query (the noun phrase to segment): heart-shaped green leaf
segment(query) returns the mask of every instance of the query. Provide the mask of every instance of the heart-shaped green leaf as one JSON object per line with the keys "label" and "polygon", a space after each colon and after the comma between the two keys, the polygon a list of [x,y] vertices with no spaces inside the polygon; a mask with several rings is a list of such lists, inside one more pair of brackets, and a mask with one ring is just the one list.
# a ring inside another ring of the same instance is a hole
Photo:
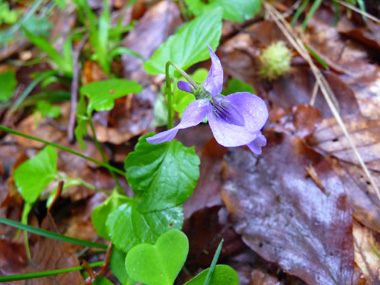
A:
{"label": "heart-shaped green leaf", "polygon": [[[234,269],[229,266],[225,265],[216,265],[212,278],[209,284],[207,285],[238,285],[239,281],[238,276]],[[187,285],[204,285],[210,268],[208,268],[186,283],[184,284]]]}
{"label": "heart-shaped green leaf", "polygon": [[132,247],[141,243],[155,243],[160,236],[167,231],[174,229],[178,230],[182,228],[183,220],[183,210],[181,206],[166,209],[158,211],[154,211],[147,213],[142,213],[137,210],[136,200],[130,198],[130,201],[120,206],[109,215],[106,222],[106,226],[112,242],[118,248],[125,252],[129,251]]}
{"label": "heart-shaped green leaf", "polygon": [[176,230],[170,230],[160,236],[155,245],[147,244],[140,244],[132,248],[128,253],[126,259],[126,268],[129,276],[131,276],[134,280],[150,285],[172,285],[186,260],[189,248],[188,240],[185,234]]}

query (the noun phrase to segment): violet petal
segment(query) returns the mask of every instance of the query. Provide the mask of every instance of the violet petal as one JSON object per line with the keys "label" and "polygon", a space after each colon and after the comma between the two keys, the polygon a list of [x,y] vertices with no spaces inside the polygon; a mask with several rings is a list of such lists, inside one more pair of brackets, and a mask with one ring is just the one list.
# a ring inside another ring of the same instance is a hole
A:
{"label": "violet petal", "polygon": [[240,112],[244,119],[244,126],[229,124],[224,121],[218,119],[215,115],[210,104],[209,111],[209,115],[208,120],[214,136],[218,143],[227,147],[232,147],[246,145],[250,143],[256,139],[258,133],[267,121],[268,115],[268,110],[263,100],[257,96],[247,92],[242,92],[238,93],[235,93],[223,98],[222,100],[228,103]]}
{"label": "violet petal", "polygon": [[267,143],[267,139],[263,136],[261,132],[260,131],[258,135],[251,143],[247,144],[247,145],[252,152],[257,155],[260,155],[262,152],[261,148],[265,146]]}
{"label": "violet petal", "polygon": [[208,113],[209,106],[211,105],[209,100],[196,100],[189,104],[185,110],[183,114],[181,122],[177,126],[173,128],[155,135],[151,137],[147,138],[147,142],[154,144],[158,144],[164,142],[171,141],[177,134],[178,130],[187,128],[198,125],[200,123],[204,120]]}
{"label": "violet petal", "polygon": [[202,85],[205,89],[205,90],[209,92],[212,97],[221,94],[223,85],[223,71],[221,63],[219,59],[215,53],[213,51],[209,45],[208,46],[212,63],[208,76],[206,80]]}
{"label": "violet petal", "polygon": [[264,101],[259,97],[255,95],[248,92],[237,92],[239,93],[234,93],[227,96],[222,99],[223,101],[227,102],[232,105],[237,109],[244,118],[245,123],[244,127],[248,130],[254,132],[261,130],[267,121],[268,117],[268,110],[266,105]]}
{"label": "violet petal", "polygon": [[193,94],[192,89],[191,91],[192,85],[190,83],[183,81],[178,81],[177,86],[180,90],[191,93]]}

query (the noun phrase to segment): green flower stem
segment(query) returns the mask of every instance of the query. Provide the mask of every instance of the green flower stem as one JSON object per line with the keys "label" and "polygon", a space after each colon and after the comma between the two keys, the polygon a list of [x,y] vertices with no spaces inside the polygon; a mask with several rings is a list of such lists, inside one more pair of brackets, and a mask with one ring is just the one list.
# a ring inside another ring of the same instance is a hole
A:
{"label": "green flower stem", "polygon": [[[79,266],[75,267],[60,269],[48,271],[32,273],[21,274],[8,276],[0,276],[0,282],[8,282],[22,280],[38,278],[44,277],[61,274],[84,269],[82,266]],[[103,261],[97,261],[99,262],[92,263],[87,266],[91,267],[103,266]]]}
{"label": "green flower stem", "polygon": [[39,138],[28,135],[25,134],[0,125],[0,130],[3,131],[16,135],[20,136],[40,142],[41,142],[47,145],[50,145],[57,148],[68,152],[83,158],[99,165],[106,168],[111,171],[111,170],[121,175],[125,176],[127,174],[126,173],[112,166],[107,163],[103,163],[92,158],[84,155],[80,153],[55,143],[50,142]]}
{"label": "green flower stem", "polygon": [[[95,130],[92,120],[92,115],[90,114],[88,114],[88,121],[93,134],[94,141],[102,157],[104,163],[109,165],[108,160],[99,141],[98,141]],[[125,194],[119,181],[116,175],[112,169],[108,169],[111,175],[115,181],[117,185],[117,187],[118,193],[125,196]]]}
{"label": "green flower stem", "polygon": [[170,65],[174,67],[195,89],[196,91],[199,87],[198,84],[180,67],[172,61],[168,61],[166,64],[165,68],[166,74],[166,92],[168,96],[168,129],[174,128],[173,127],[173,120],[174,116],[173,103],[173,97],[171,87],[171,81],[170,77],[169,70]]}
{"label": "green flower stem", "polygon": [[23,224],[12,220],[0,217],[0,223],[2,223],[10,226],[36,234],[42,236],[70,243],[89,247],[93,247],[97,248],[106,249],[108,248],[107,245],[89,241],[74,238],[63,235],[57,233],[42,229],[32,226]]}

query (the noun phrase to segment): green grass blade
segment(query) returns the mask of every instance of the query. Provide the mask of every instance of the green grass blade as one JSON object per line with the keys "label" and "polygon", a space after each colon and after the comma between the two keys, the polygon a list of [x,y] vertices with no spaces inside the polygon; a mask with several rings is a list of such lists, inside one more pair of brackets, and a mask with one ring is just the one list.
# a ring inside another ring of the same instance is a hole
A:
{"label": "green grass blade", "polygon": [[58,71],[52,70],[44,72],[43,72],[38,75],[29,85],[23,92],[20,96],[16,101],[13,106],[12,110],[16,110],[19,106],[30,93],[40,82],[53,75],[56,75]]}
{"label": "green grass blade", "polygon": [[306,45],[305,46],[306,48],[315,59],[327,70],[329,70],[329,66],[327,64],[316,52]]}
{"label": "green grass blade", "polygon": [[94,242],[87,241],[70,237],[42,229],[27,225],[8,219],[0,217],[0,223],[3,223],[10,226],[36,234],[42,236],[70,243],[89,247],[93,247],[98,248],[107,249],[107,245]]}
{"label": "green grass blade", "polygon": [[211,281],[213,274],[215,270],[216,265],[221,251],[223,243],[223,239],[222,239],[214,255],[208,274],[204,283],[204,285],[209,285]]}
{"label": "green grass blade", "polygon": [[309,13],[307,14],[305,19],[302,25],[302,31],[304,31],[305,30],[308,23],[311,18],[319,7],[322,2],[322,0],[315,0],[310,9]]}
{"label": "green grass blade", "polygon": [[[47,271],[32,273],[20,274],[16,275],[4,276],[0,276],[0,282],[9,282],[23,280],[38,278],[61,274],[70,272],[85,269],[81,266],[76,266],[78,267],[75,267],[60,269],[55,270]],[[103,261],[92,263],[88,265],[91,267],[95,267],[103,265]]]}
{"label": "green grass blade", "polygon": [[70,149],[55,143],[50,142],[39,138],[24,134],[20,132],[11,129],[4,126],[0,125],[0,130],[16,135],[17,135],[30,139],[41,142],[45,144],[50,145],[68,152],[83,158],[97,164],[115,172],[121,175],[126,176],[126,173],[106,163],[101,162]]}
{"label": "green grass blade", "polygon": [[66,75],[71,77],[72,75],[72,66],[71,61],[67,62],[63,56],[46,40],[43,38],[36,36],[32,33],[28,31],[26,27],[22,26],[22,29],[30,41],[37,46],[48,55],[51,59],[57,66]]}
{"label": "green grass blade", "polygon": [[142,55],[128,48],[124,47],[117,47],[111,51],[110,54],[110,58],[113,58],[119,55],[127,54],[125,55],[131,55],[144,61],[146,61],[145,60]]}
{"label": "green grass blade", "polygon": [[[357,0],[357,2],[359,6],[359,8],[363,11],[361,12],[366,12],[365,4],[363,0]],[[364,22],[366,18],[364,14],[362,15]]]}
{"label": "green grass blade", "polygon": [[297,10],[292,19],[290,23],[293,28],[294,26],[297,21],[299,17],[305,9],[309,2],[309,0],[304,0],[300,6]]}

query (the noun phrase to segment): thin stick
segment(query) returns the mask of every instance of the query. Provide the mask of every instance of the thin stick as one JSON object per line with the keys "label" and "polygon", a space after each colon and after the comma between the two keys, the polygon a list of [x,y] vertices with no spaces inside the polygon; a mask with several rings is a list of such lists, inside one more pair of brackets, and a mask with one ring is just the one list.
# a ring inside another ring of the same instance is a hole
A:
{"label": "thin stick", "polygon": [[73,62],[73,75],[71,87],[71,102],[69,122],[67,130],[68,138],[69,142],[72,143],[74,142],[74,131],[76,123],[76,111],[78,99],[79,80],[80,70],[79,56],[82,49],[89,35],[85,34],[79,43],[74,49],[73,54],[72,52]]}
{"label": "thin stick", "polygon": [[35,137],[13,130],[4,126],[0,125],[0,131],[4,131],[9,133],[27,138],[33,140],[44,143],[44,144],[49,145],[73,154],[83,158],[101,166],[102,166],[117,173],[121,175],[126,176],[126,173],[106,163],[103,163],[92,158],[84,155],[73,150],[69,148],[67,148],[58,144],[54,143]]}
{"label": "thin stick", "polygon": [[346,7],[347,8],[351,9],[356,12],[370,19],[379,24],[380,24],[380,19],[370,14],[365,11],[363,11],[355,6],[353,5],[340,0],[336,0],[339,4]]}
{"label": "thin stick", "polygon": [[321,72],[314,63],[306,49],[302,41],[295,36],[291,27],[279,12],[270,4],[266,2],[263,2],[266,9],[268,13],[273,19],[278,26],[283,32],[289,41],[300,54],[309,64],[324,97],[328,105],[338,124],[341,128],[351,147],[360,165],[370,182],[373,187],[378,198],[380,201],[380,191],[372,176],[364,162],[353,141],[333,101],[332,96],[334,97],[333,92],[330,87],[327,81]]}

